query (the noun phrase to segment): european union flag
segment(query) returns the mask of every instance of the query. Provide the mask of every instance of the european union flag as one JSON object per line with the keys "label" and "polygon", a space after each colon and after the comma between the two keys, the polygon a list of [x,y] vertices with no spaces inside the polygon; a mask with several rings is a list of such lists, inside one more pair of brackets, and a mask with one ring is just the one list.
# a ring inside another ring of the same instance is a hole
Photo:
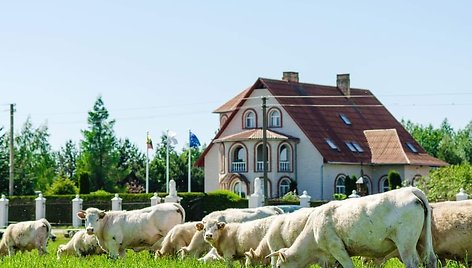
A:
{"label": "european union flag", "polygon": [[198,147],[199,145],[200,147],[200,143],[196,135],[190,131],[189,134],[189,147],[194,148]]}

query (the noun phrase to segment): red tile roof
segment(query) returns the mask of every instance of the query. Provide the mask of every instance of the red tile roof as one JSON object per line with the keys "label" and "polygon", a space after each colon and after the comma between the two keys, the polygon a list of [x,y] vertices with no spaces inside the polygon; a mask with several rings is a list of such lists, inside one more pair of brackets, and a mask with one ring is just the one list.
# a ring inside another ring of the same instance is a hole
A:
{"label": "red tile roof", "polygon": [[[428,155],[425,151],[371,92],[365,89],[350,88],[350,97],[345,96],[338,87],[259,78],[251,88],[247,89],[214,112],[219,112],[238,109],[245,103],[245,97],[250,96],[253,90],[259,88],[266,88],[293,120],[323,156],[325,162],[338,163],[372,163],[373,157],[364,130],[395,129],[399,140],[406,154],[408,149],[405,144],[409,142],[419,150],[416,155],[408,155],[410,161],[422,162],[426,165],[435,166],[441,166],[446,163]],[[345,142],[355,142],[362,148],[364,152],[354,152],[349,149]],[[232,113],[230,117],[217,134],[215,140],[219,139],[224,130],[236,113]],[[210,143],[196,164],[202,166],[207,151],[212,147]],[[333,149],[327,144],[326,139],[330,139],[339,149]],[[348,125],[341,119],[341,115],[346,116],[352,124]],[[374,156],[377,160],[377,150]]]}

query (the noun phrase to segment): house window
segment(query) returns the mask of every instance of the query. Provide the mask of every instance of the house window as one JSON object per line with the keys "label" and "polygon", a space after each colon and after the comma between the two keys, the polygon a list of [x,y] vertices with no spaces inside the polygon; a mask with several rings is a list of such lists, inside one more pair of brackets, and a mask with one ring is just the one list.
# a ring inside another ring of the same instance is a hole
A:
{"label": "house window", "polygon": [[276,109],[272,109],[274,110],[270,111],[269,116],[270,121],[269,122],[269,127],[281,127],[281,120],[280,111]]}
{"label": "house window", "polygon": [[335,193],[337,193],[346,194],[345,179],[346,179],[345,175],[338,175],[337,179],[336,177],[335,188]]}
{"label": "house window", "polygon": [[279,152],[279,171],[282,172],[289,172],[291,169],[291,164],[290,157],[291,153],[290,152],[290,147],[287,145],[285,144],[281,146]]}
{"label": "house window", "polygon": [[232,191],[241,197],[245,198],[246,197],[246,193],[244,189],[245,186],[243,182],[239,181],[237,181],[231,186]]}
{"label": "house window", "polygon": [[385,175],[380,178],[381,187],[381,191],[384,192],[386,192],[390,190],[389,183],[388,184],[388,179],[387,175]]}
{"label": "house window", "polygon": [[406,144],[410,151],[414,153],[418,153],[418,151],[415,146],[411,143],[410,142],[406,142]]}
{"label": "house window", "polygon": [[352,141],[347,141],[345,142],[346,146],[350,149],[350,151],[357,153],[360,153],[364,152],[363,148],[356,142]]}
{"label": "house window", "polygon": [[[256,172],[263,172],[264,163],[263,160],[263,144],[259,144],[256,149]],[[270,168],[270,164],[268,154],[269,156],[269,147],[267,146],[266,154],[267,166],[268,171]]]}
{"label": "house window", "polygon": [[290,188],[290,184],[291,182],[289,178],[284,178],[280,181],[279,188],[279,197],[282,197],[289,192]]}
{"label": "house window", "polygon": [[342,121],[347,125],[351,125],[351,122],[347,116],[343,114],[341,114],[339,115]]}
{"label": "house window", "polygon": [[338,150],[338,149],[337,145],[330,139],[329,138],[325,139],[326,143],[330,146],[330,148],[334,150]]}
{"label": "house window", "polygon": [[255,120],[255,112],[251,111],[249,111],[245,113],[244,120],[244,127],[247,128],[254,128],[256,127]]}
{"label": "house window", "polygon": [[233,151],[231,161],[232,159],[231,167],[231,171],[234,172],[245,172],[246,170],[246,151],[243,146],[239,145],[240,146],[235,147]]}

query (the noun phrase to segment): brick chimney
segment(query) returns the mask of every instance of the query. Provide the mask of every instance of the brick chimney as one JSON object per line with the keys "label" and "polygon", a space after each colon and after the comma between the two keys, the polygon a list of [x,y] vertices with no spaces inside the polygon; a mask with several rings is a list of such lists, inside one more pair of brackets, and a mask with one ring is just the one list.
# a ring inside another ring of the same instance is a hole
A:
{"label": "brick chimney", "polygon": [[298,72],[283,72],[283,75],[282,80],[289,82],[293,82],[298,83],[299,81],[299,76]]}
{"label": "brick chimney", "polygon": [[336,80],[337,88],[339,88],[342,92],[343,94],[349,98],[350,96],[350,74],[337,74],[337,82]]}

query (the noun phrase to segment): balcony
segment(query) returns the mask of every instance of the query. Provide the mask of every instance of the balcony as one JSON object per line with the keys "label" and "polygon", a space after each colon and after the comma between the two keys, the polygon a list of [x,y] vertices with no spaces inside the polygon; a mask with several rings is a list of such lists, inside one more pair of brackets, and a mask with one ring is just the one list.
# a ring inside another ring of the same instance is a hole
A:
{"label": "balcony", "polygon": [[234,172],[246,172],[246,162],[239,161],[237,162],[232,162],[231,165],[231,171]]}
{"label": "balcony", "polygon": [[[264,162],[262,161],[257,161],[256,164],[256,172],[263,172]],[[270,162],[267,162],[267,170],[269,170],[270,164]]]}
{"label": "balcony", "polygon": [[288,161],[280,161],[279,164],[279,171],[282,172],[290,172],[291,168],[290,166],[290,162]]}

